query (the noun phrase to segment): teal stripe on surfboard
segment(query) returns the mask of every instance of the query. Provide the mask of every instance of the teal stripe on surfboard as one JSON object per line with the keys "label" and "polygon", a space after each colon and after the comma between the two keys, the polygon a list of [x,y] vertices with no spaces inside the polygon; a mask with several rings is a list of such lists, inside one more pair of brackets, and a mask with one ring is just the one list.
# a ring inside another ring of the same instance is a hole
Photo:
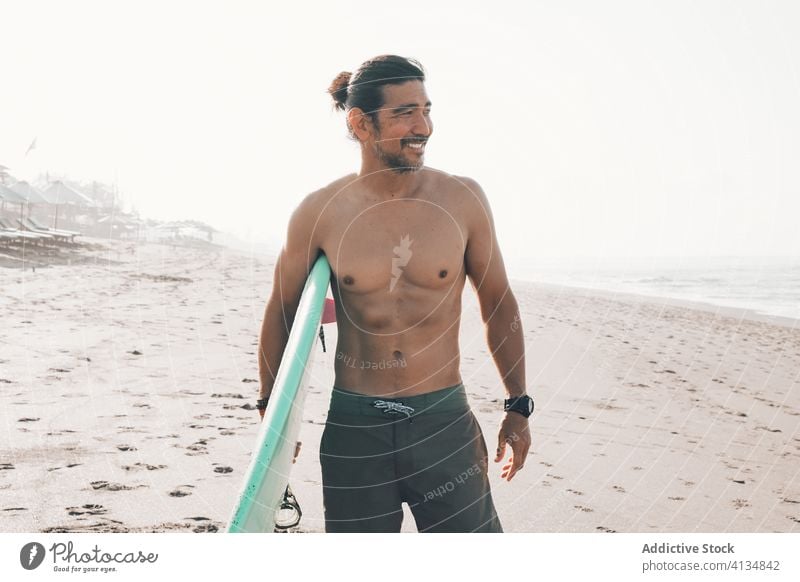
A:
{"label": "teal stripe on surfboard", "polygon": [[281,502],[289,478],[296,441],[302,421],[303,406],[313,360],[312,351],[316,343],[331,272],[329,263],[323,254],[316,261],[306,281],[275,381],[267,409],[258,434],[256,446],[227,529],[229,533],[260,532],[273,532],[275,523],[275,513]]}

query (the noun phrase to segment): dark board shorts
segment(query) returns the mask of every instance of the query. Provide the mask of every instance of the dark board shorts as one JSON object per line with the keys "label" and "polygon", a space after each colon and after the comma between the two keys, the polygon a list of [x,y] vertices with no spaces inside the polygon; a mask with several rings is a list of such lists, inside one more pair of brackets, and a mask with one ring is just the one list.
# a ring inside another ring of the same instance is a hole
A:
{"label": "dark board shorts", "polygon": [[429,393],[405,398],[377,398],[334,387],[329,412],[320,447],[326,532],[400,532],[403,515],[401,503],[408,503],[419,532],[503,532],[492,500],[488,476],[488,457],[486,444],[479,425],[469,406],[464,386],[460,384]]}

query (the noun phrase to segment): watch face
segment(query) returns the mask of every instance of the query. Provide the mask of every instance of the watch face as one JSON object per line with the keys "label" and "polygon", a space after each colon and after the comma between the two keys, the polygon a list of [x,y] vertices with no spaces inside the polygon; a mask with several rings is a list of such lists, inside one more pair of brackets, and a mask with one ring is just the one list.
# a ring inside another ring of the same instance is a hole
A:
{"label": "watch face", "polygon": [[509,399],[505,401],[504,410],[516,410],[520,412],[525,411],[526,416],[530,416],[534,410],[534,402],[532,398],[528,396],[524,396],[514,399]]}

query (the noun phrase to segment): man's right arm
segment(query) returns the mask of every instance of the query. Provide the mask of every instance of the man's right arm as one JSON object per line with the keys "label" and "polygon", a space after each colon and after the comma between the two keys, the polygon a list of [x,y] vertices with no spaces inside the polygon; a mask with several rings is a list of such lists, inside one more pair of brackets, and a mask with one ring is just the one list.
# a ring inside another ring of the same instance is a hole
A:
{"label": "man's right arm", "polygon": [[320,251],[319,240],[319,215],[316,201],[319,196],[315,193],[305,198],[290,218],[286,242],[276,263],[272,291],[266,307],[259,340],[258,359],[260,386],[259,399],[268,398],[272,390],[280,361],[284,351],[306,279]]}

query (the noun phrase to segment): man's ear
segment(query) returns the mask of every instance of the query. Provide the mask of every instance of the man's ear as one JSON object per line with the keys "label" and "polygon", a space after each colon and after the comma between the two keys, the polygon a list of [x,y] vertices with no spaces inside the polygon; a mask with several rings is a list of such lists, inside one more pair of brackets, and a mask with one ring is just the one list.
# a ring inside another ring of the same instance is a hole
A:
{"label": "man's ear", "polygon": [[371,118],[363,112],[360,108],[355,107],[348,110],[347,117],[348,124],[357,139],[362,142],[367,140],[370,136],[373,126]]}

